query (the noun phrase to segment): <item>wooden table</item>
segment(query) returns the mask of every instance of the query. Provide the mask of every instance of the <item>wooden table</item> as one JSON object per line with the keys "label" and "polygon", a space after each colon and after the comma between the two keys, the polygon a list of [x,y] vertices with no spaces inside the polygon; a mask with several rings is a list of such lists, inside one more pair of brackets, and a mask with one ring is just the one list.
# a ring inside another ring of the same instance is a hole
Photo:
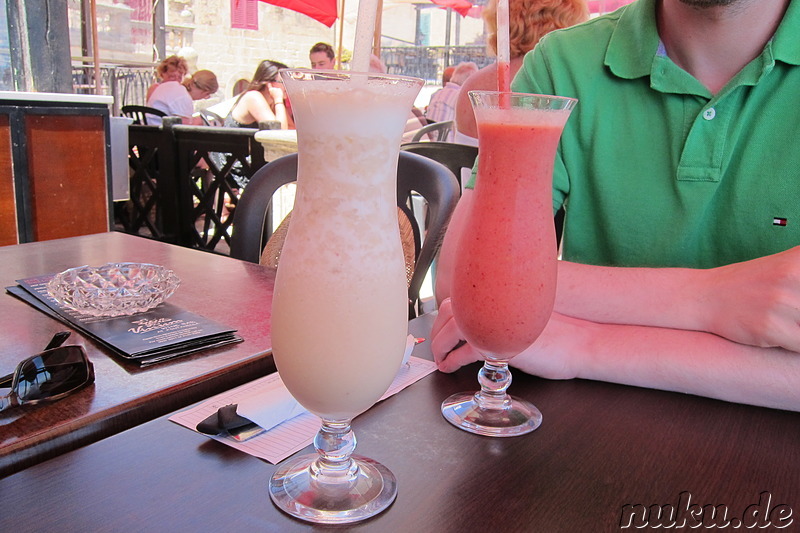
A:
{"label": "wooden table", "polygon": [[[69,341],[84,344],[95,368],[96,380],[93,386],[49,405],[29,406],[0,413],[0,477],[45,459],[124,430],[273,371],[269,322],[274,277],[271,271],[256,265],[221,256],[120,233],[111,232],[73,238],[0,247],[0,279],[3,287],[14,285],[17,279],[55,272],[83,264],[98,265],[111,261],[135,261],[161,264],[173,269],[183,282],[169,302],[206,317],[237,328],[244,342],[202,352],[142,369],[113,355],[99,344],[74,332]],[[42,350],[54,332],[71,329],[7,293],[0,297],[0,375],[12,372],[20,360]]]}
{"label": "wooden table", "polygon": [[[472,435],[450,426],[439,413],[440,402],[451,393],[475,389],[478,366],[472,365],[452,374],[433,373],[354,420],[359,453],[384,462],[398,477],[399,497],[386,512],[365,522],[338,530],[373,532],[455,533],[476,532],[618,532],[625,505],[638,505],[639,516],[651,505],[707,504],[728,506],[727,519],[740,517],[768,491],[773,522],[786,507],[800,512],[800,414],[732,404],[691,396],[588,381],[546,381],[515,372],[512,392],[533,402],[544,412],[543,426],[527,436],[501,439]],[[0,531],[255,531],[290,532],[320,530],[282,514],[270,502],[266,487],[275,467],[161,418],[0,480]],[[426,315],[411,322],[414,334],[427,336],[433,317]],[[415,348],[416,356],[426,355],[428,341]]]}

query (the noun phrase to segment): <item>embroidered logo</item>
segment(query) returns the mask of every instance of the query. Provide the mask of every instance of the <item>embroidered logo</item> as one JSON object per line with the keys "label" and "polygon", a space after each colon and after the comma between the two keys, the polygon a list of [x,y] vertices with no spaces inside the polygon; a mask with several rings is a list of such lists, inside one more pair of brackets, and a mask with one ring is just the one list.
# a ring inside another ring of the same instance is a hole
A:
{"label": "embroidered logo", "polygon": [[786,218],[778,217],[774,217],[773,220],[773,225],[778,226],[787,226],[787,220]]}

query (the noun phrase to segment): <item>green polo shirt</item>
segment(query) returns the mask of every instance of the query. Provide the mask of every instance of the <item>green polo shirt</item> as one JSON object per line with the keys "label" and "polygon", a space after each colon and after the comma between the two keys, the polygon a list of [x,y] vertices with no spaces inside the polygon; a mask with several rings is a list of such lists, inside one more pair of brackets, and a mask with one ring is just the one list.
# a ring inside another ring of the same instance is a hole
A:
{"label": "green polo shirt", "polygon": [[512,85],[513,91],[570,96],[580,100],[565,128],[559,148],[554,179],[554,210],[564,204],[566,209],[562,255],[565,260],[596,265],[713,267],[779,252],[800,243],[800,57],[800,0],[791,2],[780,26],[767,47],[715,96],[664,54],[656,29],[655,0],[639,0],[621,9],[574,27],[549,33],[527,57]]}

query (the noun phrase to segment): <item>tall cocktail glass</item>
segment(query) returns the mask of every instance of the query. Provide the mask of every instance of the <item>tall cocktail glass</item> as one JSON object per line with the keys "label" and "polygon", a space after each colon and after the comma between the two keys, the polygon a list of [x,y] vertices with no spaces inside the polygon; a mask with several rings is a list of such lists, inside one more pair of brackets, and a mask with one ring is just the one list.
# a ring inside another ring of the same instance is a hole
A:
{"label": "tall cocktail glass", "polygon": [[383,511],[396,498],[396,479],[386,467],[368,458],[352,455],[357,443],[350,424],[353,417],[371,407],[389,387],[401,365],[406,342],[408,290],[397,216],[396,181],[399,147],[404,126],[423,80],[414,78],[336,71],[288,70],[281,74],[291,101],[298,135],[298,176],[295,203],[276,278],[272,312],[273,355],[281,379],[300,404],[323,420],[314,443],[317,453],[288,460],[279,466],[270,483],[270,496],[278,507],[297,518],[320,523],[343,523],[361,520]]}
{"label": "tall cocktail glass", "polygon": [[553,310],[556,285],[557,255],[552,206],[552,176],[555,156],[561,133],[576,100],[554,96],[474,91],[470,95],[478,127],[479,151],[478,172],[472,207],[459,243],[451,293],[453,317],[468,342],[483,354],[485,362],[478,376],[481,391],[453,395],[442,403],[442,413],[449,422],[466,431],[489,436],[513,436],[528,433],[540,425],[542,417],[538,409],[530,403],[506,394],[512,379],[507,362],[532,344],[542,332]]}

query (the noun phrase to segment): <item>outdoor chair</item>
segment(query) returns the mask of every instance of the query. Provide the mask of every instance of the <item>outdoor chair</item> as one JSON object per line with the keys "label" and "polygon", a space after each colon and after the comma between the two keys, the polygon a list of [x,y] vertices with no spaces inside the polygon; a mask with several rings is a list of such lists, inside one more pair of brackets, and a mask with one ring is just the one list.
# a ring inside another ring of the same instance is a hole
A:
{"label": "outdoor chair", "polygon": [[202,120],[204,125],[209,126],[221,127],[224,126],[224,118],[209,109],[203,109],[198,113]]}
{"label": "outdoor chair", "polygon": [[440,122],[435,122],[422,127],[413,135],[411,142],[418,142],[427,139],[431,141],[440,142],[445,142],[453,128],[453,121],[444,121]]}
{"label": "outdoor chair", "polygon": [[148,125],[147,115],[152,115],[160,117],[165,117],[167,114],[158,109],[146,106],[136,105],[126,105],[121,108],[122,115],[131,118],[134,120],[133,124]]}
{"label": "outdoor chair", "polygon": [[[445,166],[423,156],[401,151],[399,155],[397,185],[398,208],[406,215],[400,218],[401,240],[409,243],[414,255],[407,253],[407,267],[409,291],[409,318],[416,317],[421,307],[419,294],[424,279],[440,247],[447,225],[458,200],[459,192],[457,180]],[[290,154],[274,160],[257,171],[243,191],[234,214],[231,253],[232,257],[256,263],[277,264],[281,243],[289,222],[285,219],[272,235],[270,207],[274,193],[282,186],[295,181],[297,173],[297,154]],[[412,192],[418,194],[426,201],[428,209],[427,228],[421,229],[411,211],[410,206]],[[262,252],[266,260],[262,261]]]}
{"label": "outdoor chair", "polygon": [[401,150],[418,154],[434,160],[444,165],[454,174],[460,185],[462,168],[472,169],[478,154],[478,147],[456,143],[442,142],[412,142],[401,145]]}

